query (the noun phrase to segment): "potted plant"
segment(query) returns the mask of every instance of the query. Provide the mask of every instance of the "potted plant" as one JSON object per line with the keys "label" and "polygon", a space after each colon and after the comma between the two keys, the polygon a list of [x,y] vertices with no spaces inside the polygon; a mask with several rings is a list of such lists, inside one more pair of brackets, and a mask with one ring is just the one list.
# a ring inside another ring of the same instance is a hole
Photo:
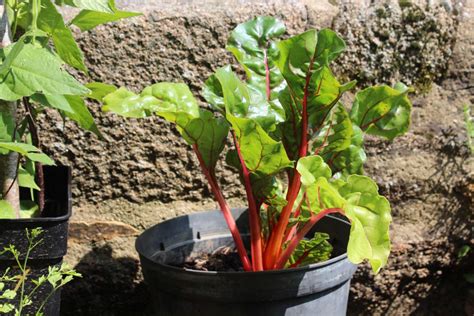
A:
{"label": "potted plant", "polygon": [[[218,69],[205,83],[202,94],[210,108],[199,108],[198,102],[185,84],[163,82],[147,87],[138,95],[122,87],[104,97],[104,110],[128,117],[140,118],[155,114],[174,124],[187,143],[192,146],[220,210],[179,217],[149,228],[137,239],[136,247],[139,252],[145,279],[153,292],[159,315],[315,315],[343,315],[346,311],[350,279],[358,263],[368,260],[375,274],[385,265],[390,251],[389,227],[391,220],[389,201],[379,194],[377,184],[363,173],[365,135],[379,136],[391,140],[407,131],[410,120],[411,104],[407,96],[410,90],[402,84],[373,86],[357,92],[349,111],[341,102],[342,95],[355,87],[356,81],[340,83],[331,71],[329,64],[343,52],[346,43],[331,29],[313,30],[282,40],[278,40],[285,32],[284,23],[272,17],[258,17],[236,27],[231,34],[227,45],[245,72],[244,82],[229,66]],[[224,197],[216,175],[217,162],[230,134],[232,145],[228,147],[225,162],[239,172],[247,196],[248,210],[231,210]],[[239,255],[240,267],[231,258]]]}
{"label": "potted plant", "polygon": [[[99,83],[82,84],[64,69],[66,64],[87,74],[83,53],[75,42],[70,25],[75,25],[84,32],[102,23],[136,15],[136,13],[117,10],[113,0],[84,1],[74,0],[57,1],[47,0],[0,0],[0,204],[0,269],[21,270],[17,261],[9,252],[1,251],[10,244],[16,245],[23,261],[25,253],[29,253],[29,278],[39,277],[48,271],[48,266],[60,265],[67,248],[68,221],[71,214],[70,170],[66,167],[54,167],[54,161],[42,152],[37,117],[47,108],[57,109],[62,116],[77,122],[80,126],[101,136],[84,101],[85,98],[97,99],[101,92],[111,88]],[[32,229],[43,228],[42,243],[28,252],[28,239],[25,235],[25,229]],[[66,23],[56,6],[70,6],[81,10],[72,20]],[[47,315],[59,314],[59,299],[51,299],[44,308]],[[38,290],[32,300],[41,304],[48,292]],[[33,314],[40,307],[34,303],[28,307]],[[12,290],[5,286],[0,292]],[[55,297],[60,298],[58,291]]]}

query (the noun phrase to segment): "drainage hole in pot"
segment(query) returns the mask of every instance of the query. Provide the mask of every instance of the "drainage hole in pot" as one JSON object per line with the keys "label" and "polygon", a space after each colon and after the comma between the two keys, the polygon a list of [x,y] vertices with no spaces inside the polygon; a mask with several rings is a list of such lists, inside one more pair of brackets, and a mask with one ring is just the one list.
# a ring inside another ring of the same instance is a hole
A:
{"label": "drainage hole in pot", "polygon": [[201,236],[200,232],[197,232],[196,238],[199,239],[201,239]]}
{"label": "drainage hole in pot", "polygon": [[165,247],[163,242],[160,242],[159,246],[160,250],[161,251],[165,251]]}

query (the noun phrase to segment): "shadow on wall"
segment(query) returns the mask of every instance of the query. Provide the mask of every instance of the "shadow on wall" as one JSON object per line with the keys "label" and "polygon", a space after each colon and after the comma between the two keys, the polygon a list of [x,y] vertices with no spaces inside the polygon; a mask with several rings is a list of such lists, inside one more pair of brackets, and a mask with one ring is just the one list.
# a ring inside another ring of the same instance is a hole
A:
{"label": "shadow on wall", "polygon": [[107,316],[116,315],[130,315],[143,316],[152,314],[149,311],[145,302],[149,302],[148,293],[145,285],[141,280],[139,260],[130,257],[116,258],[112,257],[112,248],[108,245],[94,248],[74,267],[84,277],[76,280],[64,289],[62,293],[61,315],[95,315]]}

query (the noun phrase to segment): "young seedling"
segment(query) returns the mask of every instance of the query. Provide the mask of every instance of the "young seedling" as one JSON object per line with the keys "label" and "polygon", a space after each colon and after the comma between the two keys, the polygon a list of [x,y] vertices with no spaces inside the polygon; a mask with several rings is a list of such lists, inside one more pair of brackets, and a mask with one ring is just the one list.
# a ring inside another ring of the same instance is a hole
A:
{"label": "young seedling", "polygon": [[14,245],[10,245],[4,248],[0,253],[1,254],[9,253],[17,265],[18,274],[14,274],[12,269],[9,268],[0,275],[0,314],[13,314],[17,316],[25,315],[25,308],[33,304],[33,300],[36,293],[45,289],[49,292],[44,301],[38,303],[38,307],[35,311],[35,316],[40,316],[44,315],[43,311],[48,301],[53,295],[57,291],[76,277],[82,277],[79,273],[64,264],[60,266],[52,266],[48,267],[48,273],[39,277],[36,279],[32,279],[29,273],[30,269],[28,265],[28,261],[31,253],[36,247],[42,243],[41,235],[43,231],[40,227],[30,230],[25,230],[28,242],[27,250],[25,254],[21,254]]}
{"label": "young seedling", "polygon": [[[365,160],[364,143],[365,135],[375,135],[391,140],[407,131],[410,120],[411,104],[407,96],[409,89],[402,84],[396,84],[393,88],[385,85],[371,87],[358,91],[350,108],[341,103],[342,94],[355,88],[356,81],[340,83],[330,69],[330,65],[344,50],[346,43],[331,29],[311,30],[284,40],[278,40],[285,32],[285,27],[281,21],[271,17],[258,17],[236,27],[231,34],[227,46],[246,73],[244,81],[227,66],[219,69],[206,81],[202,93],[210,109],[201,108],[187,86],[182,83],[158,83],[146,88],[138,95],[122,87],[104,97],[103,109],[123,116],[136,118],[157,115],[174,124],[187,143],[192,146],[202,170],[223,213],[246,271],[259,271],[301,266],[329,258],[331,249],[325,234],[308,235],[316,223],[326,215],[338,213],[351,220],[351,230],[347,250],[349,260],[357,264],[367,258],[376,273],[385,265],[390,251],[389,226],[391,221],[390,206],[386,198],[379,195],[376,183],[368,177],[362,175]],[[234,145],[227,150],[226,162],[239,172],[247,195],[250,229],[250,257],[247,252],[216,177],[216,165],[229,135]]]}

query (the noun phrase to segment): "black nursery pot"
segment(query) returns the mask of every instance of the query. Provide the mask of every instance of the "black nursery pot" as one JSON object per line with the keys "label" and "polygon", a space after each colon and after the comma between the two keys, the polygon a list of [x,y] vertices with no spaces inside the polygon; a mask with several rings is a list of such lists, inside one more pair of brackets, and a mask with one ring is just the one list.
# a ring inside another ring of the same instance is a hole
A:
{"label": "black nursery pot", "polygon": [[[180,268],[173,266],[183,263],[185,258],[191,255],[205,252],[209,253],[221,246],[233,246],[233,241],[220,211],[211,211],[174,218],[149,228],[139,236],[136,242],[136,248],[139,253],[145,281],[151,291],[156,314],[162,316],[204,315],[209,316],[277,316],[282,315],[291,316],[324,315],[338,316],[346,314],[350,282],[351,278],[357,267],[349,261],[345,253],[350,231],[350,224],[340,218],[328,216],[319,221],[313,231],[325,232],[329,234],[334,248],[333,258],[327,261],[299,268],[272,271],[254,272],[215,272],[199,271]],[[244,239],[248,240],[248,219],[246,210],[232,210]]]}
{"label": "black nursery pot", "polygon": [[[44,181],[45,205],[42,217],[27,219],[0,219],[0,250],[12,243],[23,256],[26,252],[28,244],[25,230],[42,227],[43,231],[41,235],[42,243],[37,246],[30,254],[27,265],[30,270],[28,276],[29,281],[25,289],[28,294],[32,286],[31,280],[48,273],[48,266],[61,265],[63,257],[67,251],[68,222],[71,215],[71,171],[69,167],[61,166],[44,166]],[[34,314],[51,291],[49,285],[40,288],[35,294],[32,299],[33,304],[24,309],[26,315]],[[60,309],[60,291],[57,291],[48,301],[44,309],[44,315],[49,316],[59,315]],[[8,252],[7,254],[0,255],[0,272],[8,268],[15,269],[17,265]],[[27,190],[19,193],[27,198],[31,193]]]}

